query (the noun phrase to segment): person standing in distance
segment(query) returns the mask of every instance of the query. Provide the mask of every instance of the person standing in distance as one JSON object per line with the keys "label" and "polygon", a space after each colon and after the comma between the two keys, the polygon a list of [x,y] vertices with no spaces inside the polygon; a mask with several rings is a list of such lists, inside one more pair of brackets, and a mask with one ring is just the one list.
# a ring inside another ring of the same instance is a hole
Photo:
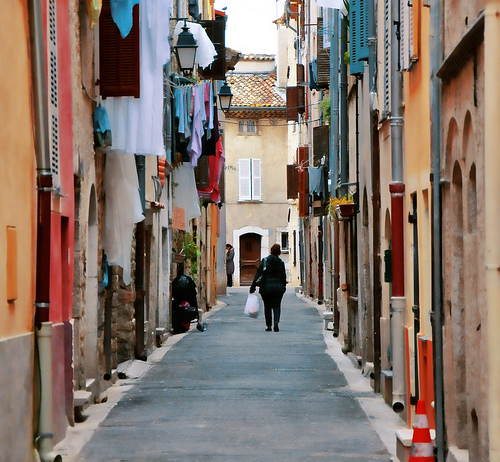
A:
{"label": "person standing in distance", "polygon": [[233,281],[232,281],[234,270],[234,250],[233,246],[228,243],[226,245],[227,254],[226,252],[226,265],[227,283],[227,287],[232,287],[233,285]]}
{"label": "person standing in distance", "polygon": [[281,313],[281,302],[286,289],[286,280],[285,263],[278,257],[281,253],[281,248],[279,244],[274,244],[270,250],[270,255],[262,260],[250,288],[250,293],[254,293],[256,289],[256,285],[260,287],[259,292],[264,303],[264,310],[266,325],[266,331],[272,331],[273,317],[274,315],[274,331],[279,333],[279,325]]}

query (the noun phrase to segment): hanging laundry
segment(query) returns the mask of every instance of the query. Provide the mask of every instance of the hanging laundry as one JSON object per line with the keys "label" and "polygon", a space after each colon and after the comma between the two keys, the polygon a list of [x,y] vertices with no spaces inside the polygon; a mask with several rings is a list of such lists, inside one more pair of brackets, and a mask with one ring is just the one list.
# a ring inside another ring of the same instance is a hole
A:
{"label": "hanging laundry", "polygon": [[201,213],[195,179],[194,170],[190,167],[189,163],[182,163],[172,171],[174,189],[173,190],[173,194],[172,205],[184,209],[185,227],[184,229],[189,230],[189,221],[193,219],[201,216]]}
{"label": "hanging laundry", "polygon": [[133,7],[140,2],[137,0],[110,0],[111,15],[120,32],[122,38],[127,37],[131,30],[133,25]]}
{"label": "hanging laundry", "polygon": [[165,156],[163,133],[163,69],[169,48],[168,40],[164,25],[168,23],[173,0],[162,2],[155,0],[141,0],[139,4],[140,10],[140,51],[141,55],[140,64],[141,91],[140,98],[126,97],[111,97],[104,100],[103,104],[107,110],[113,135],[112,149],[135,154]]}
{"label": "hanging laundry", "polygon": [[210,197],[211,201],[215,203],[219,203],[221,198],[220,197],[219,183],[224,169],[225,160],[222,143],[220,137],[216,144],[216,150],[215,155],[209,157],[209,188],[201,188],[197,190],[200,197]]}
{"label": "hanging laundry", "polygon": [[190,163],[193,168],[197,166],[198,160],[202,153],[202,138],[204,134],[203,122],[206,116],[205,113],[204,97],[205,89],[203,85],[200,85],[193,87],[193,110],[192,133],[188,147],[188,152],[191,159]]}
{"label": "hanging laundry", "polygon": [[[199,24],[186,22],[186,25],[196,41],[198,46],[196,53],[195,62],[199,64],[203,69],[209,66],[214,61],[217,54],[214,45],[208,36],[204,28]],[[184,25],[184,21],[179,21],[176,26],[174,32],[174,36],[177,38],[182,31]]]}

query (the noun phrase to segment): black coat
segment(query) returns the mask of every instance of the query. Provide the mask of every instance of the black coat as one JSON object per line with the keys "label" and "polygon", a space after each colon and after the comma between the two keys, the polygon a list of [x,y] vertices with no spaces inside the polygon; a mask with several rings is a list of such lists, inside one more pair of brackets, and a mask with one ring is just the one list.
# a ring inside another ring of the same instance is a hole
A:
{"label": "black coat", "polygon": [[[286,290],[286,274],[284,262],[277,256],[271,254],[262,260],[257,271],[250,289],[252,293],[257,285],[260,287],[259,293],[263,294],[276,293],[284,293]],[[258,281],[261,276],[263,276],[259,283]]]}

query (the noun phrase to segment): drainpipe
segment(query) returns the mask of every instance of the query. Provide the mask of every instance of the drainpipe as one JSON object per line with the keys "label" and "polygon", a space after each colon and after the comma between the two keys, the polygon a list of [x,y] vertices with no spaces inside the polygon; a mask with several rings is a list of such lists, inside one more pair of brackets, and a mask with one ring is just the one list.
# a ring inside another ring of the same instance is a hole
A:
{"label": "drainpipe", "polygon": [[440,0],[431,0],[429,52],[430,50],[430,105],[431,139],[432,221],[432,312],[430,313],[432,326],[433,348],[434,396],[435,403],[434,407],[435,415],[437,462],[445,462],[446,444],[444,407],[443,352],[443,299],[442,268],[442,231],[441,212],[442,214],[440,157],[441,141],[441,88],[437,73],[442,61],[441,28],[442,7]]}
{"label": "drainpipe", "polygon": [[37,438],[39,455],[42,462],[62,462],[62,457],[53,452],[53,435],[52,430],[53,416],[52,405],[53,407],[52,392],[52,322],[42,322],[40,328],[37,328],[37,341],[39,356],[40,379],[43,398],[40,403],[39,427]]}
{"label": "drainpipe", "polygon": [[[145,304],[144,300],[145,296],[145,285],[144,281],[145,271],[145,235],[146,233],[144,220],[136,224],[136,261],[135,280],[136,298],[134,304],[134,314],[136,322],[135,329],[136,338],[135,351],[135,358],[146,361],[147,357],[144,350],[145,338],[144,333],[145,319],[144,312]],[[139,189],[143,210],[145,210],[145,170],[146,168],[144,156],[136,155],[136,163],[139,182]]]}
{"label": "drainpipe", "polygon": [[52,325],[49,321],[50,295],[50,241],[52,185],[52,178],[50,168],[50,152],[48,118],[47,81],[46,76],[43,19],[40,1],[34,0],[29,0],[28,5],[32,76],[34,127],[34,139],[37,169],[38,210],[37,233],[37,251],[35,317],[35,331],[38,347],[38,365],[40,372],[40,402],[37,434],[36,439],[38,453],[42,462],[61,462],[63,457],[53,452],[52,413],[52,349],[51,345]]}
{"label": "drainpipe", "polygon": [[[331,180],[330,187],[330,197],[336,197],[336,190],[338,181],[339,147],[339,41],[341,46],[339,31],[339,10],[333,8],[333,33],[331,38],[330,59],[330,107],[331,113],[330,128],[329,167]],[[338,263],[339,243],[338,235],[339,229],[337,221],[334,220],[332,229],[333,235],[333,249],[330,245],[332,255],[333,263],[330,259],[330,265],[334,264],[330,271],[331,283],[333,318],[333,336],[338,338],[340,317],[339,316],[337,291],[339,284],[339,267]]]}
{"label": "drainpipe", "polygon": [[[486,285],[488,332],[488,354],[490,378],[488,390],[489,424],[490,445],[489,452],[489,460],[497,460],[500,453],[500,441],[494,436],[500,433],[500,419],[499,414],[500,404],[498,399],[500,387],[500,370],[496,354],[498,339],[498,327],[500,323],[498,304],[500,297],[500,241],[498,231],[500,224],[500,217],[494,200],[485,201],[486,257]],[[500,160],[498,156],[498,148],[500,141],[500,134],[495,124],[495,119],[491,117],[499,117],[500,103],[500,86],[498,82],[498,77],[500,70],[498,59],[485,59],[485,87],[484,94],[489,96],[485,99],[485,149],[485,197],[497,197],[500,192],[500,184],[498,180],[500,169]],[[485,31],[484,35],[485,49],[485,56],[498,57],[500,53],[499,43],[500,29],[500,1],[491,1],[486,4],[485,15]]]}
{"label": "drainpipe", "polygon": [[393,362],[393,410],[399,414],[405,410],[405,356],[404,317],[406,300],[405,296],[404,247],[404,212],[405,185],[403,181],[403,147],[402,140],[403,128],[402,105],[402,74],[400,68],[399,43],[400,35],[400,21],[399,0],[392,0],[391,5],[391,110],[390,124],[391,130],[391,141],[392,181],[389,187],[391,195],[392,235],[392,270],[393,278],[391,300],[391,307]]}
{"label": "drainpipe", "polygon": [[331,175],[331,188],[330,193],[334,198],[336,195],[336,191],[338,175],[339,139],[339,51],[339,9],[329,9],[333,14],[333,33],[330,39],[330,108],[331,112],[330,131],[329,167]]}
{"label": "drainpipe", "polygon": [[[381,353],[380,330],[381,306],[380,269],[380,166],[378,140],[374,147],[375,139],[376,124],[378,119],[378,114],[372,103],[370,106],[370,144],[372,179],[372,209],[373,229],[372,227],[374,273],[372,278],[373,284],[373,310],[372,314],[373,324],[373,353],[374,375],[374,392],[380,392],[381,372]],[[368,9],[368,36],[367,41],[369,52],[368,62],[370,101],[376,99],[377,85],[376,77],[377,63],[377,49],[376,28],[374,6],[374,1],[370,0],[367,5]]]}

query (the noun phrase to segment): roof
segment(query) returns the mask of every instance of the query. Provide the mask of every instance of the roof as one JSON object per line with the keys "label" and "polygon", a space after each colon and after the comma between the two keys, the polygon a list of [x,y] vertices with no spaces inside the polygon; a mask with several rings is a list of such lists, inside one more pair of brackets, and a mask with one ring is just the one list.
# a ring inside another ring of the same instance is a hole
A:
{"label": "roof", "polygon": [[227,76],[227,80],[230,86],[233,97],[231,105],[231,110],[228,116],[233,117],[270,118],[277,118],[286,117],[286,101],[278,92],[276,88],[276,78],[274,75],[258,74],[233,74]]}
{"label": "roof", "polygon": [[243,59],[242,57],[243,60],[262,61],[274,61],[275,59],[275,55],[263,54],[244,54]]}

